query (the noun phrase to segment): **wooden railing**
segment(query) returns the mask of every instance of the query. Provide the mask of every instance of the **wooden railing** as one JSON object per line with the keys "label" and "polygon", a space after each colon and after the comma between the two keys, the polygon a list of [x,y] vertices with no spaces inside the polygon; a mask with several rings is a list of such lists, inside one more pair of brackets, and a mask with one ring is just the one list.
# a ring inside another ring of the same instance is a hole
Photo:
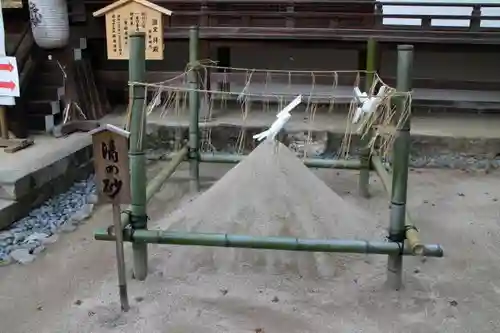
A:
{"label": "wooden railing", "polygon": [[[263,8],[257,3],[248,4],[244,7],[229,4],[222,11],[219,0],[203,3],[197,10],[193,10],[183,3],[183,8],[176,9],[176,5],[172,4],[174,13],[170,21],[169,27],[177,27],[198,24],[202,26],[215,27],[223,25],[237,27],[275,27],[298,28],[362,28],[395,29],[399,28],[410,29],[438,29],[471,31],[490,30],[500,30],[500,16],[482,16],[482,8],[500,8],[500,4],[453,5],[446,3],[425,3],[398,3],[397,6],[429,8],[442,8],[444,12],[452,7],[461,8],[471,8],[471,15],[433,14],[392,14],[384,13],[384,6],[395,7],[393,3],[378,2],[374,4],[373,12],[347,11],[339,8],[317,7],[315,2],[308,6],[298,6],[292,2],[274,9],[269,7],[277,7],[268,5]],[[420,20],[421,24],[418,26],[406,24],[384,24],[385,19]],[[452,22],[459,20],[469,21],[468,27],[454,27],[447,24],[443,25],[432,24],[436,20]],[[496,27],[484,27],[480,24],[485,21],[498,23]]]}
{"label": "wooden railing", "polygon": [[[469,21],[468,27],[451,27],[447,25],[445,29],[477,31],[482,30],[500,30],[500,16],[483,16],[483,9],[500,8],[500,4],[485,3],[467,4],[462,3],[418,2],[360,1],[300,0],[291,1],[283,0],[260,1],[240,0],[208,0],[164,1],[160,0],[155,2],[168,8],[174,12],[170,20],[169,27],[178,27],[196,24],[203,26],[215,27],[222,25],[234,27],[268,27],[305,28],[337,28],[341,27],[364,28],[378,28],[393,29],[397,27],[425,29],[443,28],[432,24],[434,20],[454,21],[459,20]],[[393,8],[397,6],[414,9],[435,8],[436,14],[414,14],[400,13],[394,14],[384,13],[384,8]],[[405,24],[385,26],[383,21],[388,19],[421,20],[419,26]],[[470,15],[455,15],[449,13],[450,9],[463,9],[470,8]],[[498,22],[498,27],[488,28],[480,26],[484,19],[490,22]],[[105,1],[93,0],[86,0],[87,5],[105,4]]]}
{"label": "wooden railing", "polygon": [[[248,0],[158,0],[154,2],[173,11],[173,15],[165,22],[165,38],[187,38],[187,26],[200,25],[202,38],[215,39],[260,39],[264,38],[285,39],[307,39],[326,40],[339,39],[355,41],[373,37],[383,41],[403,42],[408,41],[461,43],[500,44],[500,4],[482,3],[471,4],[457,3],[416,3],[379,1],[285,0],[252,1]],[[104,20],[91,18],[86,29],[80,32],[90,38],[104,38]],[[386,13],[395,6],[410,8],[435,8],[437,13],[430,15],[424,14]],[[88,13],[111,2],[101,0],[84,0]],[[460,8],[466,12],[470,7],[470,15],[453,15],[450,11],[454,8]],[[386,20],[410,20],[414,24],[388,24]],[[452,23],[458,21],[469,22],[463,26],[451,26],[445,22]],[[498,15],[483,15],[492,8],[498,8]]]}
{"label": "wooden railing", "polygon": [[[420,25],[413,25],[413,29],[427,29],[466,30],[470,31],[491,30],[500,30],[500,16],[487,15],[483,16],[483,9],[494,8],[500,8],[500,4],[484,3],[467,4],[465,3],[427,3],[417,2],[411,3],[377,2],[375,5],[376,26],[388,26],[389,24],[384,24],[384,20],[391,19],[420,20]],[[420,7],[420,9],[429,8],[434,8],[438,12],[440,8],[444,13],[420,14],[405,14],[401,13],[395,14],[390,14],[384,13],[384,7],[402,7],[411,8]],[[449,26],[448,24],[434,25],[433,20],[439,20],[450,23],[458,21],[468,21],[468,25],[460,27],[454,26]],[[445,14],[452,9],[458,9],[460,10],[470,8],[470,14],[466,15],[458,14]],[[482,21],[495,22],[496,27],[489,28],[481,26]],[[403,26],[408,29],[410,24],[390,24],[392,26]]]}

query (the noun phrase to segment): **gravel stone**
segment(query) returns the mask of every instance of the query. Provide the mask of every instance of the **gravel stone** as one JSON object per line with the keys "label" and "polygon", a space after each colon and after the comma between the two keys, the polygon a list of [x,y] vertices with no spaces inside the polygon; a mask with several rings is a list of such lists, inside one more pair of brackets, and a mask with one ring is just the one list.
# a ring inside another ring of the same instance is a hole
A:
{"label": "gravel stone", "polygon": [[67,223],[63,225],[62,225],[60,229],[61,232],[68,233],[75,231],[77,228],[77,226],[71,223]]}
{"label": "gravel stone", "polygon": [[76,230],[76,225],[83,222],[91,216],[95,202],[93,202],[97,197],[95,193],[96,189],[93,175],[85,180],[76,182],[69,190],[48,200],[39,207],[33,210],[25,217],[15,222],[6,230],[0,232],[0,266],[8,264],[13,260],[20,263],[25,264],[34,260],[38,254],[45,250],[46,245],[51,244],[57,241],[58,237],[56,233],[60,231],[69,232]]}
{"label": "gravel stone", "polygon": [[56,234],[54,234],[46,238],[41,240],[43,245],[53,244],[54,243],[58,240],[58,235]]}
{"label": "gravel stone", "polygon": [[32,250],[31,254],[36,256],[37,255],[45,250],[47,248],[43,245],[41,244],[39,245],[35,248]]}
{"label": "gravel stone", "polygon": [[90,217],[92,213],[94,206],[94,204],[84,204],[81,208],[81,209],[71,216],[70,220],[77,223],[78,224],[84,221]]}
{"label": "gravel stone", "polygon": [[92,194],[87,197],[87,202],[90,204],[97,204],[98,202],[98,196],[96,194]]}
{"label": "gravel stone", "polygon": [[29,250],[25,249],[16,249],[10,253],[11,258],[21,264],[26,264],[31,262],[35,260],[36,256],[30,254]]}

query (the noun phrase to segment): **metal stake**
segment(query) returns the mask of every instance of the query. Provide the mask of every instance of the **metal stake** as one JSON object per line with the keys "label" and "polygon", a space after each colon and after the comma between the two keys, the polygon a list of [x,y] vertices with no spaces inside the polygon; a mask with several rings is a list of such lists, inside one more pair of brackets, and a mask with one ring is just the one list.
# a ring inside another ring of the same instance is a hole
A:
{"label": "metal stake", "polygon": [[123,235],[121,221],[121,213],[119,204],[113,204],[113,219],[116,241],[116,249],[117,265],[119,288],[119,294],[121,306],[122,311],[126,312],[130,309],[129,304],[127,290],[126,274],[125,265],[124,253],[123,240]]}

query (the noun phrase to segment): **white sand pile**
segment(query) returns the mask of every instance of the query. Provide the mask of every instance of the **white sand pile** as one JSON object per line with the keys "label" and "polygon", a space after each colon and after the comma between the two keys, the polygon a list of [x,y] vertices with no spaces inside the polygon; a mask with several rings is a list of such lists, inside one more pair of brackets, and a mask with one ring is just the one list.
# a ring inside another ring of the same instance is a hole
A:
{"label": "white sand pile", "polygon": [[[385,232],[375,219],[370,218],[357,208],[340,197],[315,175],[286,147],[280,143],[272,142],[263,142],[247,158],[231,170],[213,186],[193,201],[181,207],[157,226],[162,229],[181,231],[211,232],[249,235],[256,236],[290,236],[306,238],[372,239],[381,239]],[[362,261],[364,256],[357,255],[309,253],[302,252],[196,247],[174,248],[167,269],[171,273],[183,274],[200,270],[204,272],[215,271],[229,271],[235,273],[246,269],[253,272],[282,273],[294,273],[309,277],[334,276],[345,270],[355,261]]]}

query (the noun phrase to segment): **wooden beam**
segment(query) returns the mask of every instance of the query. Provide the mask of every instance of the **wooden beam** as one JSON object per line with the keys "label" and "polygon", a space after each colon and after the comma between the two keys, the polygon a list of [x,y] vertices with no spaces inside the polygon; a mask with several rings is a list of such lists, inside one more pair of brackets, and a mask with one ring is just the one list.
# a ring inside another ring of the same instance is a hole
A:
{"label": "wooden beam", "polygon": [[[500,80],[496,81],[487,80],[483,81],[477,80],[454,80],[446,79],[424,78],[413,78],[413,84],[414,88],[440,89],[455,90],[497,91],[500,90]],[[395,86],[396,82],[396,77],[384,77],[384,82],[391,86]]]}
{"label": "wooden beam", "polygon": [[140,4],[153,10],[164,14],[165,15],[170,16],[172,15],[172,11],[145,0],[119,0],[93,13],[94,18],[95,17],[99,17],[104,15],[107,13],[127,4],[130,2],[134,2]]}
{"label": "wooden beam", "polygon": [[[409,43],[441,43],[464,44],[500,44],[500,30],[494,31],[471,32],[467,30],[455,30],[443,31],[439,30],[403,29],[387,27],[383,29],[357,29],[339,28],[335,29],[323,28],[247,27],[200,27],[200,39],[236,40],[264,40],[268,39],[279,40],[314,40],[325,41],[329,40],[344,41],[364,41],[368,38],[374,38],[380,42]],[[79,37],[86,37],[90,39],[105,39],[103,24],[94,20],[89,20],[87,27],[73,27],[74,34]],[[187,39],[189,27],[165,27],[164,37],[168,39]]]}
{"label": "wooden beam", "polygon": [[3,0],[2,3],[2,8],[4,9],[8,9],[23,8],[23,1],[21,0]]}
{"label": "wooden beam", "polygon": [[0,147],[4,147],[4,152],[9,153],[14,153],[21,150],[26,148],[34,144],[34,140],[30,139],[0,139]]}

